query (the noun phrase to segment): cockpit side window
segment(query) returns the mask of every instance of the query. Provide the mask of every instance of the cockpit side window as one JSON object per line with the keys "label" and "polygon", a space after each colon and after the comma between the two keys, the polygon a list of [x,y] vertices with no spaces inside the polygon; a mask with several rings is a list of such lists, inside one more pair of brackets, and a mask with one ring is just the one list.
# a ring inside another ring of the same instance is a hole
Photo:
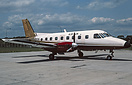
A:
{"label": "cockpit side window", "polygon": [[94,33],[94,38],[103,38],[111,36],[112,35],[110,35],[107,33],[100,33],[98,34],[97,32],[95,35]]}
{"label": "cockpit side window", "polygon": [[101,38],[99,34],[94,34],[94,38],[95,38],[98,39],[96,38]]}

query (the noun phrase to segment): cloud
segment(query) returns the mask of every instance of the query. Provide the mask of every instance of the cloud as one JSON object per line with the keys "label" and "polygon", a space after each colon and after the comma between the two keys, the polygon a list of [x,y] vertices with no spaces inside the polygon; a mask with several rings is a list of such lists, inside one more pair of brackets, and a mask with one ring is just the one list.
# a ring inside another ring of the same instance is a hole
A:
{"label": "cloud", "polygon": [[24,14],[20,14],[16,15],[13,15],[8,17],[8,21],[4,22],[2,26],[4,27],[2,28],[10,27],[15,29],[16,28],[17,30],[17,27],[22,27],[22,19],[24,19],[28,18],[32,19],[33,16],[34,18],[34,14],[28,14],[22,15]]}
{"label": "cloud", "polygon": [[3,27],[9,28],[13,26],[13,24],[7,21],[8,22],[4,22],[3,25]]}
{"label": "cloud", "polygon": [[56,14],[29,14],[21,15],[23,14],[10,16],[8,17],[8,21],[7,21],[2,25],[5,26],[22,26],[22,22],[21,21],[22,19],[26,19],[26,18],[30,20],[31,24],[34,24],[32,25],[36,26],[36,28],[48,26],[49,29],[52,26],[56,27],[59,26],[67,27],[68,26],[76,28],[82,27],[85,28],[89,26],[93,26],[96,27],[98,25],[102,25],[102,26],[104,25],[105,26],[109,24],[120,24],[118,23],[122,24],[126,23],[128,24],[132,23],[132,18],[124,19],[120,20],[116,20],[111,18],[99,17],[94,17],[90,19],[87,17],[82,16],[74,15],[70,13],[63,14],[59,14],[55,13]]}
{"label": "cloud", "polygon": [[34,3],[36,1],[34,0],[0,0],[0,9],[1,13],[4,12],[24,12],[27,11],[25,12],[29,11],[28,6]]}
{"label": "cloud", "polygon": [[[70,27],[68,28],[71,30],[81,30],[80,28],[86,29],[90,27],[91,26],[96,27],[94,28],[98,28],[98,25],[107,26],[105,25],[112,24],[114,21],[115,23],[115,20],[110,18],[100,17],[94,17],[90,19],[87,17],[82,16],[74,15],[68,12],[69,13],[63,14],[56,14],[58,13],[52,14],[34,14],[16,15],[10,16],[8,17],[8,21],[6,21],[3,25],[4,27],[9,26],[13,26],[11,27],[15,28],[17,27],[12,27],[15,26],[22,27],[22,23],[21,21],[22,19],[26,19],[26,18],[30,20],[31,24],[37,29],[45,29],[43,28],[49,29],[58,28],[56,27],[61,26],[65,28]],[[72,29],[70,29],[70,28],[74,28]]]}
{"label": "cloud", "polygon": [[119,24],[124,25],[132,25],[132,18],[126,18],[128,19],[123,19],[115,21]]}
{"label": "cloud", "polygon": [[47,9],[53,7],[61,7],[65,6],[69,4],[67,1],[63,0],[0,0],[0,11],[3,12],[24,12],[28,13],[26,12],[31,13],[32,12],[33,14],[34,10],[39,11],[43,11],[41,10]]}
{"label": "cloud", "polygon": [[67,1],[63,0],[40,0],[41,3],[43,3],[43,5],[47,5],[56,6],[64,6],[69,4]]}
{"label": "cloud", "polygon": [[12,28],[16,30],[20,29],[23,30],[22,21],[20,20],[28,18],[31,23],[31,24],[37,33],[38,32],[58,32],[56,31],[60,30],[58,26],[62,26],[60,27],[65,28],[69,31],[81,30],[98,29],[110,31],[114,30],[116,27],[116,30],[118,30],[122,28],[122,30],[124,25],[126,29],[127,28],[130,28],[132,23],[132,19],[131,17],[124,19],[122,19],[118,20],[106,17],[94,17],[90,19],[88,17],[84,16],[80,16],[72,14],[68,12],[69,13],[63,14],[56,14],[58,13],[52,14],[28,14],[22,15],[24,14],[17,15],[13,15],[8,17],[8,21],[4,22],[2,26],[4,27],[2,28]]}
{"label": "cloud", "polygon": [[86,9],[97,10],[105,8],[114,8],[126,1],[127,0],[112,0],[108,1],[102,0],[103,1],[99,0],[97,0],[95,1],[90,3],[86,6],[77,6],[77,9]]}
{"label": "cloud", "polygon": [[0,0],[0,7],[13,7],[11,6],[16,7],[20,7],[28,5],[34,2],[36,0]]}
{"label": "cloud", "polygon": [[91,21],[93,23],[106,23],[114,21],[114,19],[101,17],[95,17],[90,20],[88,21]]}
{"label": "cloud", "polygon": [[79,16],[75,15],[70,14],[72,13],[67,13],[65,14],[60,14],[46,15],[42,15],[37,18],[39,18],[37,22],[39,26],[40,25],[47,25],[45,24],[56,25],[56,24],[59,25],[66,25],[70,24],[68,25],[73,24],[80,22],[82,20]]}
{"label": "cloud", "polygon": [[12,26],[17,26],[22,27],[22,23],[21,20],[23,19],[27,19],[25,18],[29,19],[32,25],[36,27],[34,28],[38,28],[37,29],[42,27],[42,28],[46,26],[46,27],[50,28],[52,27],[63,26],[65,27],[70,25],[74,25],[80,23],[81,23],[82,19],[83,21],[82,17],[75,15],[70,14],[72,13],[68,13],[64,14],[29,14],[21,15],[23,14],[10,16],[9,15],[8,19],[9,20],[3,23],[3,27],[10,26],[14,27],[12,28],[17,28]]}

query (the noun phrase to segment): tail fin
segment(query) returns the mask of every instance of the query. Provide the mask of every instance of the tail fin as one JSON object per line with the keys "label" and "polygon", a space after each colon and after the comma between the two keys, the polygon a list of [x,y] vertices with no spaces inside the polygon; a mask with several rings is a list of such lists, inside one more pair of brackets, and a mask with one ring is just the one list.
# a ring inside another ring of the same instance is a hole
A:
{"label": "tail fin", "polygon": [[34,37],[35,37],[35,34],[33,29],[29,21],[27,20],[29,19],[24,19],[22,20],[25,33],[25,36],[29,38]]}

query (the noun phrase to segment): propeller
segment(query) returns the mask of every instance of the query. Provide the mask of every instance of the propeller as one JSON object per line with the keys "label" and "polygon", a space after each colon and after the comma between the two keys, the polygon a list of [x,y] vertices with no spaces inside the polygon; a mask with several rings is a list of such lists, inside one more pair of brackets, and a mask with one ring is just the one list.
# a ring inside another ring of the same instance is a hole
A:
{"label": "propeller", "polygon": [[78,47],[77,43],[75,43],[75,33],[74,31],[73,40],[72,47],[71,47],[66,51],[68,52],[75,49],[77,47]]}
{"label": "propeller", "polygon": [[73,43],[75,43],[75,33],[74,31],[73,39]]}

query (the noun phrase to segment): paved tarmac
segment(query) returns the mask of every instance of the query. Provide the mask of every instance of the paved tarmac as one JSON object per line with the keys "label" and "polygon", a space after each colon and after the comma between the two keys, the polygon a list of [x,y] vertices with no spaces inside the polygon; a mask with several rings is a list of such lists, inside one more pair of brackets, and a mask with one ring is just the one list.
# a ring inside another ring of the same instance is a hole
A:
{"label": "paved tarmac", "polygon": [[49,52],[45,51],[33,52],[28,52],[8,53],[0,53],[0,85],[132,85],[132,51],[120,50],[116,50],[115,52],[113,60],[105,60],[106,56],[107,56],[108,52],[104,52],[102,51],[97,53],[86,51],[84,53],[85,57],[83,58],[78,58],[77,53],[75,52],[69,53],[65,55],[57,55],[57,58],[51,62],[48,58]]}

